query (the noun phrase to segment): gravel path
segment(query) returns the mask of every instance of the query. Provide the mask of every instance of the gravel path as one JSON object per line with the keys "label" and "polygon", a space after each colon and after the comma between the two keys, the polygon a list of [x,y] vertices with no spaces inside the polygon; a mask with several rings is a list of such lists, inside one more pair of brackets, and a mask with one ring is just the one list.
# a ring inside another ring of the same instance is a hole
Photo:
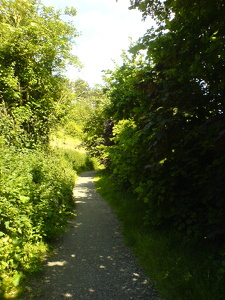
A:
{"label": "gravel path", "polygon": [[130,249],[126,246],[120,233],[120,225],[114,214],[108,205],[95,190],[93,177],[95,173],[94,171],[81,174],[74,189],[74,194],[76,201],[76,211],[77,215],[74,220],[70,221],[70,226],[60,242],[53,256],[46,262],[41,280],[32,289],[32,293],[29,291],[24,299],[34,299],[51,300],[70,299],[79,300],[83,299],[104,300],[126,300],[131,299],[156,300],[157,296],[152,287],[136,262],[135,258]]}

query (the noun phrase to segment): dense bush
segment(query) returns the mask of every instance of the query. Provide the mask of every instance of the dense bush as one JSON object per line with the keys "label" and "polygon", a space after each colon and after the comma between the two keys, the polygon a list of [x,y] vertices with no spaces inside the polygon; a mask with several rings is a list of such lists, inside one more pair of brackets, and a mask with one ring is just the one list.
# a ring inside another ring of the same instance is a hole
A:
{"label": "dense bush", "polygon": [[[38,263],[46,251],[48,242],[56,238],[64,229],[67,223],[67,219],[73,214],[74,202],[72,196],[72,191],[77,173],[89,169],[93,169],[95,163],[85,154],[81,154],[74,151],[52,150],[48,149],[50,133],[68,112],[75,97],[64,74],[65,67],[68,63],[78,66],[78,59],[70,51],[75,38],[78,34],[75,28],[68,19],[76,14],[75,8],[66,8],[67,21],[62,20],[63,11],[57,11],[52,7],[45,7],[41,2],[20,0],[10,1],[1,0],[0,9],[0,34],[1,38],[0,53],[0,151],[0,298],[5,296],[12,298],[20,286],[21,280],[26,274],[35,271],[38,267]],[[78,135],[78,126],[74,126],[69,132]]]}
{"label": "dense bush", "polygon": [[109,203],[115,211],[122,224],[123,231],[126,241],[133,249],[139,261],[144,268],[146,273],[154,284],[156,290],[162,299],[172,300],[176,299],[183,300],[221,300],[225,299],[224,272],[224,261],[218,260],[212,260],[212,254],[210,249],[197,245],[195,240],[184,240],[182,232],[168,228],[146,227],[143,223],[143,216],[148,206],[148,202],[144,205],[130,190],[118,189],[107,170],[103,170],[102,172],[98,172],[96,185],[98,191]]}
{"label": "dense bush", "polygon": [[[220,240],[224,233],[224,180],[225,176],[224,169],[224,144],[223,140],[224,124],[224,115],[219,111],[207,112],[201,116],[198,108],[194,113],[182,106],[182,103],[175,103],[176,98],[168,97],[165,101],[168,86],[164,83],[164,90],[161,82],[153,83],[152,73],[148,74],[143,78],[143,74],[133,75],[129,64],[125,65],[115,71],[112,83],[111,104],[106,109],[106,118],[112,116],[115,121],[111,141],[115,144],[105,148],[104,157],[110,158],[110,166],[117,183],[124,188],[132,189],[142,202],[148,203],[145,220],[146,224],[165,226],[173,226],[182,231],[191,238],[195,236],[202,240],[213,237],[213,243]],[[125,106],[126,102],[120,101],[122,90],[125,94],[130,81],[128,99],[133,88],[136,98],[136,107]],[[206,96],[200,87],[194,86],[200,102],[200,94],[207,101],[208,95]],[[124,77],[124,83],[119,80],[124,74],[127,67],[126,74],[130,72],[130,77]],[[100,136],[104,137],[104,130]],[[190,94],[194,90],[190,88]],[[198,107],[198,101],[194,104]]]}
{"label": "dense bush", "polygon": [[1,245],[0,250],[1,261],[0,266],[0,278],[2,285],[2,290],[6,284],[9,288],[11,279],[11,285],[16,286],[24,273],[34,270],[46,246],[42,243],[51,240],[63,232],[68,218],[71,214],[74,206],[74,202],[72,198],[72,190],[76,176],[76,172],[71,167],[70,163],[59,155],[55,155],[37,150],[29,151],[6,147],[2,143],[0,158],[1,167],[0,190],[1,194],[0,199],[0,241]]}
{"label": "dense bush", "polygon": [[[158,29],[148,31],[131,50],[132,55],[123,56],[123,64],[110,73],[107,83],[110,103],[103,112],[105,119],[113,118],[115,124],[112,131],[111,140],[112,144],[106,147],[101,146],[100,155],[104,154],[104,158],[109,166],[117,184],[123,188],[132,190],[143,203],[147,203],[146,215],[143,221],[148,225],[181,230],[185,239],[190,240],[196,238],[200,244],[210,244],[221,251],[224,244],[225,230],[224,225],[225,213],[225,166],[225,162],[224,73],[221,68],[224,64],[223,44],[224,28],[224,6],[220,0],[208,1],[203,5],[203,1],[162,1],[130,1],[142,11],[145,16],[149,14],[153,15],[159,25]],[[94,140],[100,140],[102,145],[107,144],[103,142],[106,126],[102,121],[100,135]],[[147,56],[143,61],[137,52],[142,49],[146,50]],[[91,149],[93,153],[92,144],[98,150],[99,146],[90,142]]]}
{"label": "dense bush", "polygon": [[96,163],[84,153],[80,153],[73,150],[31,150],[6,146],[2,138],[1,142],[0,163],[1,168],[0,187],[0,271],[1,294],[11,292],[18,287],[21,280],[26,273],[34,272],[38,268],[41,257],[46,252],[47,246],[46,242],[51,241],[64,231],[68,218],[73,215],[74,203],[72,196],[72,190],[74,186],[76,177],[79,172],[96,168]]}

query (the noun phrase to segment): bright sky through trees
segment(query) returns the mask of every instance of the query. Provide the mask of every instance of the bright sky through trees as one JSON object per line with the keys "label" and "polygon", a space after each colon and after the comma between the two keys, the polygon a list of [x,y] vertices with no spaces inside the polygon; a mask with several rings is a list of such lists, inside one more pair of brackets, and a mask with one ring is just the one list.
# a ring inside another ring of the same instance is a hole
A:
{"label": "bright sky through trees", "polygon": [[73,49],[74,53],[78,56],[84,66],[81,72],[71,68],[67,71],[67,76],[72,79],[79,77],[85,80],[91,85],[102,83],[101,77],[103,76],[102,70],[113,68],[113,60],[118,63],[121,61],[120,57],[122,49],[127,50],[130,44],[129,39],[130,36],[134,42],[145,33],[147,29],[154,25],[150,18],[144,22],[140,12],[136,10],[129,10],[128,8],[130,4],[129,0],[106,0],[42,0],[43,4],[47,6],[53,6],[58,9],[62,9],[67,6],[72,6],[76,8],[78,13],[74,19],[74,23],[81,35],[76,41],[77,45]]}

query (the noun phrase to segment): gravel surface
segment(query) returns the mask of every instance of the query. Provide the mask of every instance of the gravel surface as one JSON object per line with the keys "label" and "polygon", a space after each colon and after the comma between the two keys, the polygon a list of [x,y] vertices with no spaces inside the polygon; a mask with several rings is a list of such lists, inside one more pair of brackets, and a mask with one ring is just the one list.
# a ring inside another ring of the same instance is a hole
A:
{"label": "gravel surface", "polygon": [[46,261],[41,279],[28,287],[27,295],[21,300],[34,299],[50,300],[53,299],[71,299],[78,300],[82,299],[105,300],[118,300],[139,299],[154,300],[158,299],[156,293],[136,262],[135,257],[130,249],[125,245],[120,232],[120,224],[107,203],[95,190],[93,177],[95,172],[84,172],[79,178],[73,191],[76,202],[76,217],[70,221],[69,227],[66,233],[59,242],[57,247],[54,251],[55,254]]}

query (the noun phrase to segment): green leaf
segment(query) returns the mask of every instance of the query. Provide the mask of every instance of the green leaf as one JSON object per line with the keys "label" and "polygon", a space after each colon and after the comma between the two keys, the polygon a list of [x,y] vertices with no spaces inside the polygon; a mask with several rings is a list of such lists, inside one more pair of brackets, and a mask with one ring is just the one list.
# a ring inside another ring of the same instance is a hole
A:
{"label": "green leaf", "polygon": [[19,286],[21,278],[22,278],[22,273],[18,273],[14,275],[13,278],[13,284],[15,287]]}
{"label": "green leaf", "polygon": [[31,197],[20,195],[19,197],[21,202],[24,203],[25,203],[29,202],[30,198]]}
{"label": "green leaf", "polygon": [[145,197],[144,199],[144,203],[148,203],[149,202],[149,198]]}
{"label": "green leaf", "polygon": [[10,221],[7,221],[4,223],[7,230],[8,229],[10,228],[9,224],[10,226]]}

